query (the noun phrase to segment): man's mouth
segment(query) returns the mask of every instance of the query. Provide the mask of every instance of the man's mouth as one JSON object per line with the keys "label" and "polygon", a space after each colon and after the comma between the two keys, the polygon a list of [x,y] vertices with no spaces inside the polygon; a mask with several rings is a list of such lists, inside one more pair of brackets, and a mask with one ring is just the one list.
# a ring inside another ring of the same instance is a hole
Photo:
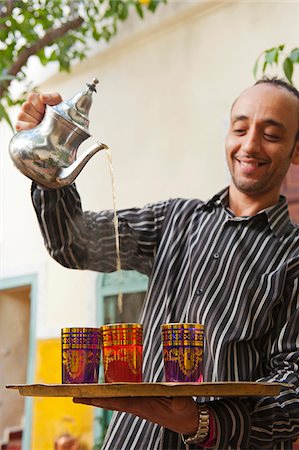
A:
{"label": "man's mouth", "polygon": [[253,174],[254,173],[258,170],[264,166],[265,166],[269,163],[268,162],[259,160],[255,160],[251,159],[252,160],[239,158],[236,157],[235,159],[239,164],[239,166],[243,173],[249,174]]}
{"label": "man's mouth", "polygon": [[258,167],[262,166],[266,164],[265,162],[255,161],[247,161],[241,160],[237,158],[238,162],[244,167]]}

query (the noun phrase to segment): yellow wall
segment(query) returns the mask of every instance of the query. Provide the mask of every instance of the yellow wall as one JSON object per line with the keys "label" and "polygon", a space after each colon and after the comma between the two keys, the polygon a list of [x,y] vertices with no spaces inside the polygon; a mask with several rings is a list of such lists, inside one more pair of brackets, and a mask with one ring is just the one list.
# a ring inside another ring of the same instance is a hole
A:
{"label": "yellow wall", "polygon": [[[74,405],[71,398],[44,398],[34,398],[33,405],[32,440],[31,450],[53,450],[55,439],[64,433],[68,433],[79,438],[80,442],[80,450],[92,449],[93,443],[94,408],[82,405]],[[61,382],[61,354],[60,339],[44,339],[37,342],[37,359],[35,383],[56,384]]]}

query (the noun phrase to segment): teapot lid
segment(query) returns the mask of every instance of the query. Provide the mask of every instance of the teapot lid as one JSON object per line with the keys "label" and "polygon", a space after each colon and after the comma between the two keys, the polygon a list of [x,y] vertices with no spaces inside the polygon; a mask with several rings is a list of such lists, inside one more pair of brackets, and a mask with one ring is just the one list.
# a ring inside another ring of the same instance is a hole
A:
{"label": "teapot lid", "polygon": [[97,92],[96,89],[96,85],[99,82],[97,78],[93,78],[92,83],[86,83],[87,87],[85,90],[76,94],[66,102],[62,102],[52,107],[57,114],[62,116],[65,119],[71,122],[85,133],[89,134],[89,121],[88,116],[92,103],[92,96],[93,92]]}

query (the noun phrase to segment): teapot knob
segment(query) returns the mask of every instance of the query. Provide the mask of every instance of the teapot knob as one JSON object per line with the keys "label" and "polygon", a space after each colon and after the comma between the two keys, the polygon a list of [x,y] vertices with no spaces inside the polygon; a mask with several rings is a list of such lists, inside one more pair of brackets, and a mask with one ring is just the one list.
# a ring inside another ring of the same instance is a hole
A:
{"label": "teapot knob", "polygon": [[87,89],[84,90],[76,94],[66,102],[62,102],[59,104],[52,107],[58,115],[62,116],[73,123],[74,126],[78,126],[86,135],[89,135],[89,121],[88,117],[89,113],[92,103],[92,94],[97,92],[96,86],[99,82],[98,78],[93,78],[92,83],[86,83]]}
{"label": "teapot knob", "polygon": [[86,83],[86,84],[88,87],[92,92],[97,92],[96,88],[96,84],[100,83],[99,82],[99,80],[97,78],[93,78],[92,83]]}

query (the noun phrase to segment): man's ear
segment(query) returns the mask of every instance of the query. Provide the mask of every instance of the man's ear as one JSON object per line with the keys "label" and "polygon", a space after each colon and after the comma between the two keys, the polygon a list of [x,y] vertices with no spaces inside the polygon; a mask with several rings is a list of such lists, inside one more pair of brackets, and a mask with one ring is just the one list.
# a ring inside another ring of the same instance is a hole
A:
{"label": "man's ear", "polygon": [[299,139],[297,139],[293,153],[291,161],[291,163],[295,165],[299,165]]}

